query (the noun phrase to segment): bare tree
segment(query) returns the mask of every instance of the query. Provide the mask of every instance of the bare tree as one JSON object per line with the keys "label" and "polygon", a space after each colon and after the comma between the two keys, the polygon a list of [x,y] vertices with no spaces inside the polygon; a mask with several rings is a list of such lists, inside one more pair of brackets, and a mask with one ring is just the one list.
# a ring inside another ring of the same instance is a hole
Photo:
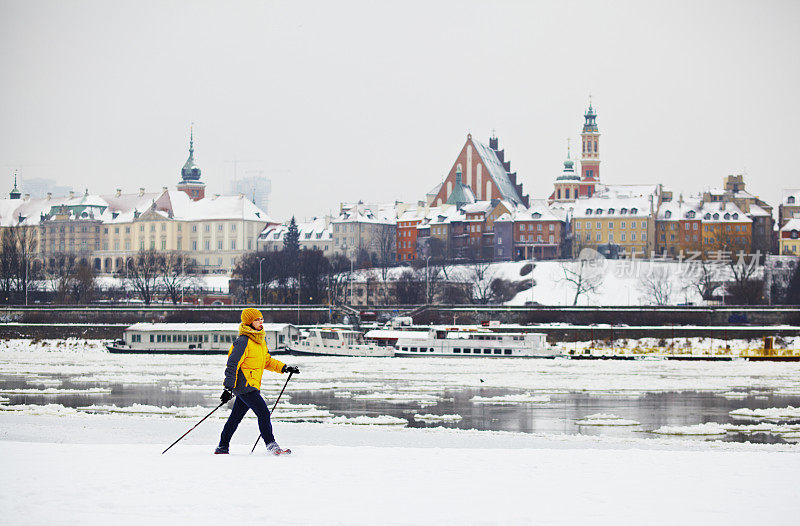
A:
{"label": "bare tree", "polygon": [[389,269],[395,265],[396,261],[396,246],[397,242],[396,233],[396,228],[392,225],[382,225],[375,235],[374,244],[377,248],[379,275],[382,285],[384,297],[388,297],[388,284]]}
{"label": "bare tree", "polygon": [[577,305],[579,300],[582,296],[588,297],[598,292],[602,286],[604,279],[604,271],[602,263],[603,259],[602,255],[591,249],[583,248],[580,252],[577,260],[562,262],[560,265],[563,276],[556,280],[574,289],[574,293],[572,305]]}
{"label": "bare tree", "polygon": [[647,303],[661,306],[670,304],[673,291],[673,287],[669,271],[662,265],[656,266],[651,264],[649,269],[640,278],[638,288],[642,296],[642,300]]}
{"label": "bare tree", "polygon": [[493,295],[492,284],[495,273],[490,262],[483,260],[475,260],[468,264],[466,276],[468,281],[473,283],[473,290],[472,299],[474,303],[483,304],[488,304],[492,299]]}
{"label": "bare tree", "polygon": [[177,304],[182,298],[185,289],[195,283],[196,266],[192,258],[187,258],[185,254],[180,252],[167,252],[163,257],[163,265],[160,269],[162,273],[160,280],[173,304]]}
{"label": "bare tree", "polygon": [[702,299],[708,301],[713,299],[715,291],[719,288],[724,269],[720,262],[706,259],[697,259],[689,262],[683,275],[683,280],[686,288],[695,289]]}
{"label": "bare tree", "polygon": [[760,276],[761,269],[757,255],[747,255],[740,253],[735,257],[730,258],[728,265],[733,281],[726,283],[725,289],[726,295],[729,295],[732,303],[742,305],[751,305],[762,304],[764,301],[764,283]]}
{"label": "bare tree", "polygon": [[17,302],[22,303],[26,297],[31,284],[37,277],[40,267],[32,265],[36,250],[36,241],[34,232],[31,227],[20,225],[4,227],[0,239],[0,292],[6,302]]}
{"label": "bare tree", "polygon": [[164,261],[162,256],[152,248],[148,250],[140,250],[127,266],[129,274],[129,278],[132,282],[134,289],[146,305],[149,305],[155,297],[158,281],[163,272]]}

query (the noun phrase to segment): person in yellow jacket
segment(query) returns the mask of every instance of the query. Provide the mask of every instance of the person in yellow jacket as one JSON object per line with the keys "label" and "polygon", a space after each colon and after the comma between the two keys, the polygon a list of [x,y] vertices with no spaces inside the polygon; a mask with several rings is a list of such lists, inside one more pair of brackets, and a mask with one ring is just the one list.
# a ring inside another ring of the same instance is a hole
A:
{"label": "person in yellow jacket", "polygon": [[260,393],[262,374],[265,369],[277,373],[287,373],[299,374],[299,368],[287,365],[270,356],[265,341],[265,332],[263,328],[263,317],[259,309],[247,308],[241,312],[241,323],[239,327],[239,336],[234,342],[229,351],[223,384],[225,389],[219,399],[224,403],[228,402],[235,394],[236,398],[230,415],[224,426],[215,454],[228,454],[231,438],[247,411],[251,409],[256,414],[261,435],[267,445],[268,452],[277,455],[292,452],[287,449],[281,449],[275,440],[270,419],[270,411]]}

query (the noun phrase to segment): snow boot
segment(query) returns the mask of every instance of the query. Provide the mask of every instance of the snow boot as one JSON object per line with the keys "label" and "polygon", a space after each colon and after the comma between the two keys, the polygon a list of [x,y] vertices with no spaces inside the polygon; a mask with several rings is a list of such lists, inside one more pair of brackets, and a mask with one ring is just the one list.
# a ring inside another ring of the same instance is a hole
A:
{"label": "snow boot", "polygon": [[219,446],[215,449],[214,454],[229,454],[229,451],[228,447]]}
{"label": "snow boot", "polygon": [[267,448],[268,454],[277,455],[291,454],[291,449],[283,449],[274,441],[267,444]]}

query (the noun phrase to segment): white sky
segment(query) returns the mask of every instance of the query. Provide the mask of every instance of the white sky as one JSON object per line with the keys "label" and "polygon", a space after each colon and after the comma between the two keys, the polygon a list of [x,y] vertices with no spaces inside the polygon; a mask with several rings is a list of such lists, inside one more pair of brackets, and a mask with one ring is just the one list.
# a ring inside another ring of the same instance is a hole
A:
{"label": "white sky", "polygon": [[780,188],[800,185],[789,164],[798,147],[796,128],[800,122],[800,1],[549,2],[208,2],[0,1],[0,169],[9,189],[15,167],[22,178],[45,177],[95,193],[175,186],[187,155],[189,122],[195,121],[196,156],[210,193],[226,191],[238,158],[240,176],[260,170],[273,181],[270,214],[277,219],[318,215],[337,208],[340,201],[417,201],[449,171],[469,131],[485,143],[493,128],[530,196],[547,198],[565,157],[566,137],[578,140],[589,93],[593,95],[601,135],[601,180],[616,183],[663,183],[684,194],[720,184],[727,173],[746,173],[747,188],[777,206]]}

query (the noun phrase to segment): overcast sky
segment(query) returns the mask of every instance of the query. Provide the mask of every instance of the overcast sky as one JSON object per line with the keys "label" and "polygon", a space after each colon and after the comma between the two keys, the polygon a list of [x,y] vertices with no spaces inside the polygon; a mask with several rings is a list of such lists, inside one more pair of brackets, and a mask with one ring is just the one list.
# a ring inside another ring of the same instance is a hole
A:
{"label": "overcast sky", "polygon": [[593,96],[601,138],[601,179],[613,183],[660,183],[685,194],[720,185],[726,173],[745,173],[748,188],[776,206],[780,189],[800,185],[792,164],[800,143],[800,1],[547,2],[378,2],[0,1],[0,166],[9,190],[15,167],[22,177],[45,177],[93,193],[175,186],[187,155],[189,124],[195,122],[195,154],[210,194],[227,190],[236,158],[240,177],[260,172],[273,180],[270,213],[275,219],[302,218],[337,210],[339,201],[417,201],[449,171],[469,132],[486,143],[493,128],[526,190],[534,198],[547,198],[566,158],[566,137],[577,143],[589,94]]}

